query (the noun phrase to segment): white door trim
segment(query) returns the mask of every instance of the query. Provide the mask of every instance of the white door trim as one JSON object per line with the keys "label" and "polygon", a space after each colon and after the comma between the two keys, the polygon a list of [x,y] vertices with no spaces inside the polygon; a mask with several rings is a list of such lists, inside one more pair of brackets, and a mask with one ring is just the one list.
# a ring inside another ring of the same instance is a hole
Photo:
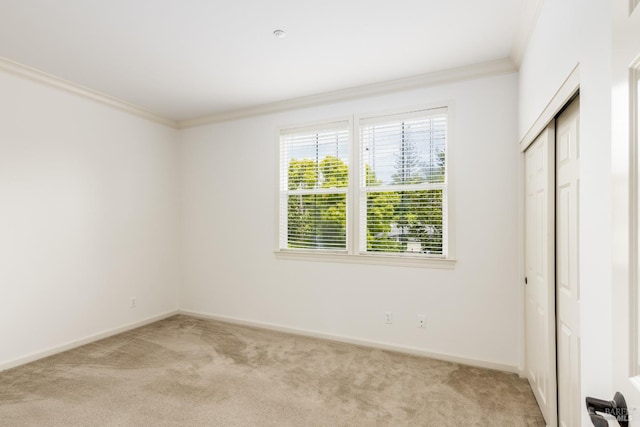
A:
{"label": "white door trim", "polygon": [[523,153],[537,137],[569,102],[579,90],[580,84],[580,79],[579,64],[577,64],[566,78],[545,108],[527,132],[520,142],[520,149]]}
{"label": "white door trim", "polygon": [[640,160],[639,133],[640,119],[638,115],[640,64],[640,13],[638,7],[632,12],[633,3],[623,0],[615,0],[613,4],[613,35],[611,128],[612,242],[611,258],[612,262],[612,305],[611,322],[613,342],[611,363],[613,368],[612,392],[618,391],[624,394],[632,419],[632,425],[637,425],[640,415],[640,356],[639,343],[640,281],[640,217]]}
{"label": "white door trim", "polygon": [[638,320],[639,312],[638,265],[639,256],[638,249],[639,240],[638,235],[639,201],[638,192],[639,188],[638,177],[638,125],[637,121],[639,96],[638,89],[640,82],[640,57],[630,66],[629,79],[629,156],[629,216],[630,220],[628,224],[629,248],[629,308],[628,318],[629,326],[629,368],[628,376],[637,389],[640,385],[639,377],[640,373],[640,361],[638,347]]}
{"label": "white door trim", "polygon": [[[558,114],[572,99],[580,89],[580,66],[578,63],[563,82],[545,108],[528,131],[520,142],[520,152],[524,153],[529,146],[546,128],[550,123],[554,121]],[[526,277],[525,264],[525,235],[526,231],[525,226],[525,201],[526,197],[525,184],[525,165],[524,154],[520,155],[520,186],[521,192],[519,200],[519,240],[520,278]],[[526,355],[525,322],[522,320],[520,325],[521,336],[520,349],[520,356],[518,366],[520,378],[526,378]],[[525,291],[523,286],[518,287],[520,293],[519,298],[522,305],[522,319],[524,318]]]}

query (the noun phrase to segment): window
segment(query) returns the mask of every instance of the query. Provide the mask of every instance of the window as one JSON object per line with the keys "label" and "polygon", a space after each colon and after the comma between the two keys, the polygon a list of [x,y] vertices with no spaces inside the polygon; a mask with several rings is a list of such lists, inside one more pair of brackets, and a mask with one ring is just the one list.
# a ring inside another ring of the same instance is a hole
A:
{"label": "window", "polygon": [[447,107],[415,111],[408,113],[360,118],[353,128],[351,119],[317,126],[284,130],[280,132],[279,209],[279,252],[284,253],[333,253],[344,258],[362,259],[369,257],[428,259],[438,258],[443,260],[450,257],[448,213],[447,139],[448,113]]}
{"label": "window", "polygon": [[360,252],[405,253],[417,253],[435,256],[446,256],[446,146],[447,124],[446,110],[433,110],[428,112],[422,111],[408,115],[380,117],[360,120]]}
{"label": "window", "polygon": [[312,250],[328,250],[347,251],[347,193],[349,181],[348,160],[349,130],[349,122],[345,121],[311,129],[295,130],[281,133],[280,210],[280,248]]}

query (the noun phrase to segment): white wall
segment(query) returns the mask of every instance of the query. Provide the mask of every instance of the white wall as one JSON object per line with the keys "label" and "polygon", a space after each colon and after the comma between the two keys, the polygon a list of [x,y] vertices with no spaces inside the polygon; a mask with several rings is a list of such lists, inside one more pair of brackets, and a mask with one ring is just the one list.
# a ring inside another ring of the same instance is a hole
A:
{"label": "white wall", "polygon": [[[47,86],[0,72],[0,235],[0,369],[34,354],[176,309],[177,152],[175,143],[176,131]],[[129,309],[129,297],[137,297],[137,308]]]}
{"label": "white wall", "polygon": [[[580,219],[580,262],[582,357],[582,396],[591,395],[609,399],[612,394],[612,314],[611,297],[612,293],[611,234],[611,113],[612,45],[612,3],[607,0],[545,1],[520,70],[520,125],[519,134],[523,136],[543,110],[572,69],[579,63],[581,102],[580,136],[581,140]],[[590,422],[584,417],[584,425]]]}
{"label": "white wall", "polygon": [[[271,324],[400,346],[498,364],[515,369],[521,356],[522,306],[518,273],[518,220],[517,74],[511,74],[227,122],[189,129],[180,133],[182,182],[183,270],[180,308],[208,314]],[[457,265],[452,271],[431,269],[275,259],[277,127],[311,122],[354,113],[365,113],[449,101],[454,102],[451,150],[455,165],[452,179],[455,186],[455,209],[453,217],[457,231]],[[416,328],[417,313],[426,313],[427,329]],[[394,325],[384,325],[384,311],[394,312]]]}

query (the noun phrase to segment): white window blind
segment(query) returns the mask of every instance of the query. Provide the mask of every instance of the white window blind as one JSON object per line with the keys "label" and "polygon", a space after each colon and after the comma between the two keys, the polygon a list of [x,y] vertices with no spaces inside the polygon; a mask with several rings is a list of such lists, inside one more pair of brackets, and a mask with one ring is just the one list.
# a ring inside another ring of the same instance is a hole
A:
{"label": "white window blind", "polygon": [[279,233],[280,249],[294,249],[314,251],[347,251],[347,195],[349,182],[348,158],[350,137],[349,132],[349,122],[345,121],[312,128],[283,131],[280,135],[280,216]]}
{"label": "white window blind", "polygon": [[447,108],[414,112],[409,114],[369,118],[360,121],[360,191],[359,214],[359,248],[361,253],[420,254],[433,257],[447,257],[447,181],[446,160],[447,138]]}

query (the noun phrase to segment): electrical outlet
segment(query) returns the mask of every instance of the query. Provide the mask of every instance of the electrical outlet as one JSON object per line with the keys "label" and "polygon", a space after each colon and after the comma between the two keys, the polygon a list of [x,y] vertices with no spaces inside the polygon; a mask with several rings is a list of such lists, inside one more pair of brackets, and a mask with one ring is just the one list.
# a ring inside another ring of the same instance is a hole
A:
{"label": "electrical outlet", "polygon": [[387,324],[391,324],[393,323],[393,319],[392,312],[385,312],[385,323]]}
{"label": "electrical outlet", "polygon": [[425,328],[426,326],[426,316],[421,314],[422,315],[418,315],[418,321],[417,326],[420,328]]}
{"label": "electrical outlet", "polygon": [[135,308],[136,306],[136,298],[134,297],[133,296],[130,300],[130,308]]}

